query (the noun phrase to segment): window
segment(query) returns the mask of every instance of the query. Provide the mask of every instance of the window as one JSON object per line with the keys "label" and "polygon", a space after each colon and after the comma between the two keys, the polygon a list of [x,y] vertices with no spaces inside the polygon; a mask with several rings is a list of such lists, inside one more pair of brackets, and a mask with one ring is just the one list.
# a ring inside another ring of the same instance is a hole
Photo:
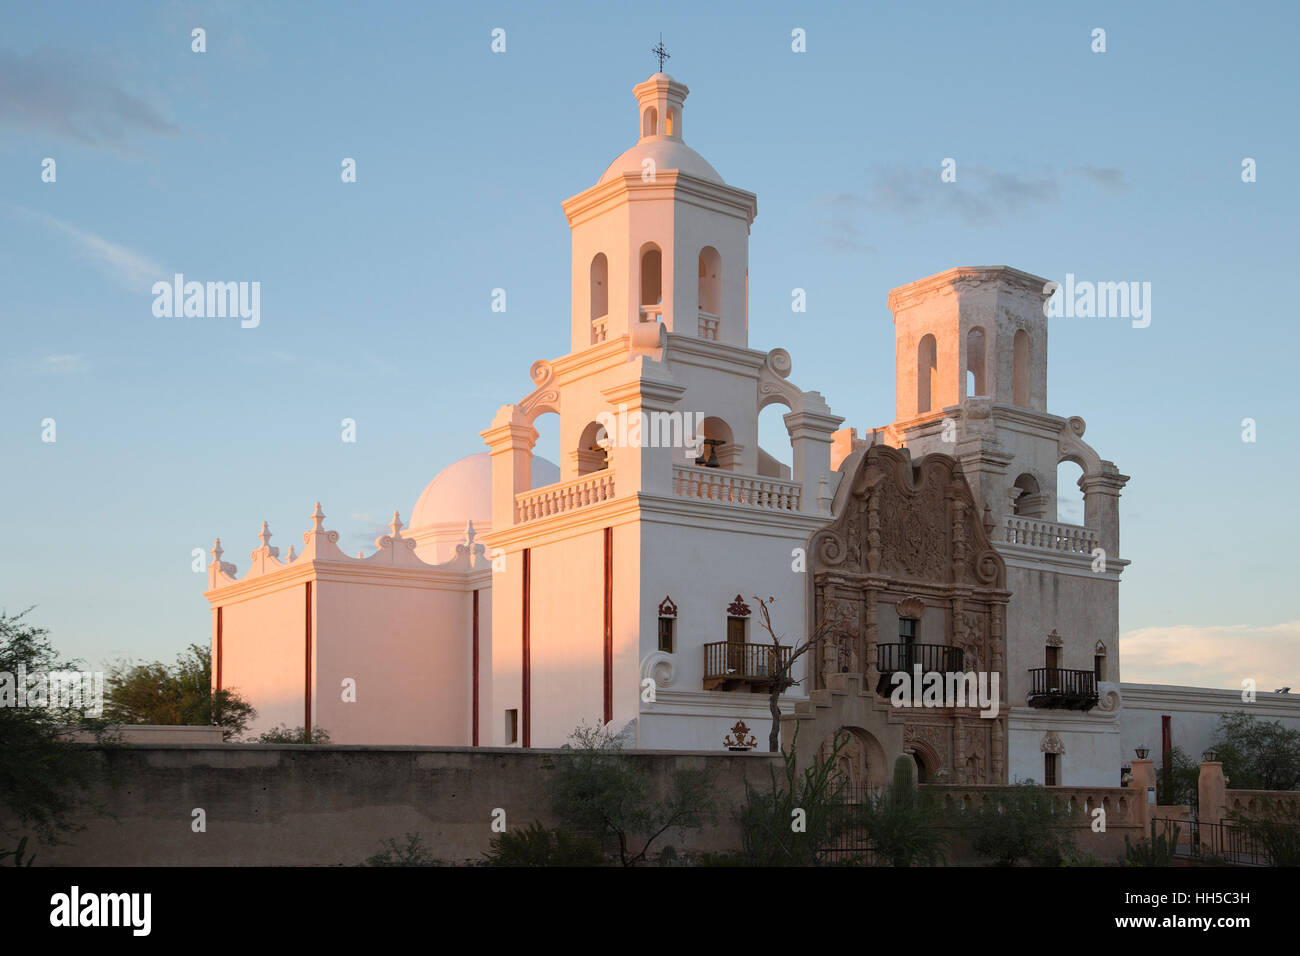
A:
{"label": "window", "polygon": [[986,338],[983,328],[976,327],[970,330],[967,336],[967,396],[982,396],[987,395],[986,362]]}
{"label": "window", "polygon": [[1013,341],[1013,403],[1023,407],[1028,407],[1030,403],[1029,388],[1029,381],[1031,354],[1029,334],[1021,328],[1015,334]]}
{"label": "window", "polygon": [[662,308],[647,308],[662,305],[662,253],[657,245],[649,243],[642,249],[640,270],[641,280],[640,291],[641,317],[642,321],[658,321],[662,319]]}
{"label": "window", "polygon": [[917,406],[917,413],[921,414],[930,411],[932,406],[934,378],[937,367],[937,342],[933,334],[927,334],[920,341],[918,347],[917,386],[918,391]]}
{"label": "window", "polygon": [[659,650],[663,652],[670,653],[674,653],[674,641],[675,619],[671,617],[660,617],[658,620]]}
{"label": "window", "polygon": [[898,631],[899,642],[902,646],[899,657],[899,666],[900,670],[911,672],[913,661],[914,649],[919,621],[916,619],[900,618]]}
{"label": "window", "polygon": [[1044,753],[1044,782],[1045,786],[1057,786],[1059,779],[1059,754],[1053,753]]}
{"label": "window", "polygon": [[1104,669],[1105,657],[1101,653],[1094,655],[1094,677],[1099,684],[1105,680],[1105,667]]}
{"label": "window", "polygon": [[608,260],[604,253],[599,253],[593,258],[590,268],[590,317],[593,321],[608,315]]}
{"label": "window", "polygon": [[643,114],[643,129],[642,136],[647,137],[656,135],[658,118],[657,109],[653,107],[648,107]]}
{"label": "window", "polygon": [[745,644],[746,643],[747,619],[738,617],[727,617],[728,665],[729,671],[739,674],[743,672]]}
{"label": "window", "polygon": [[513,744],[518,742],[518,709],[508,709],[505,713],[505,735],[507,744]]}

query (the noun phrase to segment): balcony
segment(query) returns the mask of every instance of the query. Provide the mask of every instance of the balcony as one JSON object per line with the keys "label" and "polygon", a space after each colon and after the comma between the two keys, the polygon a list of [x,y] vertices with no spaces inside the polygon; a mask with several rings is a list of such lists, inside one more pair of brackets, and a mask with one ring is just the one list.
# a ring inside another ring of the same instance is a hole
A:
{"label": "balcony", "polygon": [[753,691],[767,690],[779,668],[789,661],[790,648],[786,646],[775,648],[770,644],[737,643],[722,641],[704,644],[704,671],[703,686],[705,690],[730,690],[747,688]]}
{"label": "balcony", "polygon": [[588,506],[612,499],[615,495],[614,472],[608,468],[573,479],[520,493],[515,496],[515,520],[516,524],[578,510]]}
{"label": "balcony", "polygon": [[1067,553],[1090,555],[1098,545],[1098,533],[1095,529],[1074,525],[1012,515],[1006,515],[1003,519],[1003,526],[999,537],[1002,542]]}
{"label": "balcony", "polygon": [[1030,707],[1087,711],[1096,706],[1099,700],[1096,677],[1093,671],[1043,667],[1029,670],[1031,685],[1027,700]]}
{"label": "balcony", "polygon": [[800,510],[802,485],[796,482],[758,476],[751,476],[716,468],[706,468],[673,464],[672,472],[673,492],[679,497],[694,498],[727,503],[764,510],[796,512]]}
{"label": "balcony", "polygon": [[699,338],[703,339],[716,341],[718,338],[718,329],[721,316],[700,310],[698,314],[698,330]]}
{"label": "balcony", "polygon": [[917,644],[877,644],[877,669],[879,673],[877,693],[882,696],[889,696],[894,688],[891,678],[893,674],[900,671],[912,676],[917,665],[921,667],[922,677],[933,672],[943,675],[963,672],[963,653],[960,648],[943,645]]}

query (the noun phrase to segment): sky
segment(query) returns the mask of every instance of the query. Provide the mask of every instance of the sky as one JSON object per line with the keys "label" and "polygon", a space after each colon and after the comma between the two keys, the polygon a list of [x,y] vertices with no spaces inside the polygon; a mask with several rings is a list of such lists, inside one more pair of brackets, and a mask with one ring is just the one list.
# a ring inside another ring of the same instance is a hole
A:
{"label": "sky", "polygon": [[[1296,279],[1300,190],[1296,177],[1300,11],[1296,4],[646,4],[230,3],[6,5],[0,25],[0,610],[30,612],[65,654],[91,661],[166,659],[210,635],[210,614],[192,552],[219,537],[242,573],[264,519],[282,550],[300,541],[317,498],[346,550],[370,549],[395,508],[404,516],[439,469],[485,447],[479,437],[498,407],[530,392],[529,365],[568,351],[570,278],[563,200],[589,187],[638,134],[632,87],[657,69],[649,50],[663,34],[671,74],[689,86],[684,137],[732,184],[758,194],[749,261],[751,347],[789,349],[795,384],[820,391],[847,425],[865,429],[894,419],[894,347],[888,290],[958,265],[1009,265],[1047,278],[1150,282],[1150,325],[1115,317],[1050,320],[1048,410],[1088,421],[1085,440],[1132,478],[1122,496],[1121,652],[1125,680],[1235,687],[1250,676],[1264,689],[1300,683],[1296,558],[1300,426],[1293,411],[1300,334],[1287,282]],[[179,272],[195,280],[260,282],[260,322],[154,316],[152,284]],[[775,407],[760,422],[765,447],[783,438]],[[543,423],[539,452],[556,461],[555,428]],[[807,312],[791,312],[794,288],[806,290]],[[342,419],[356,421],[356,442],[341,441]],[[342,183],[343,159],[355,159],[356,182]],[[1062,520],[1082,520],[1078,503],[1063,502]],[[957,182],[940,182],[944,159],[954,160]],[[506,290],[506,312],[491,311],[496,288]]]}

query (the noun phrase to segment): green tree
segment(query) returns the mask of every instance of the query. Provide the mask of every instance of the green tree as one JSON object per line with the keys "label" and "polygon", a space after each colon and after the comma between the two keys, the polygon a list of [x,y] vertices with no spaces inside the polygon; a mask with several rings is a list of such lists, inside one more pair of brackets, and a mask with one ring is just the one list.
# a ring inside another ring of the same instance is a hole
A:
{"label": "green tree", "polygon": [[997,790],[988,802],[971,811],[963,824],[975,852],[992,860],[998,865],[1016,866],[1022,859],[1035,866],[1059,866],[1065,858],[1071,841],[1062,816],[1057,813],[1051,791],[1030,781]]}
{"label": "green tree", "polygon": [[566,826],[580,834],[588,834],[604,847],[612,847],[625,867],[644,862],[653,842],[670,830],[698,829],[716,816],[713,777],[704,770],[678,770],[660,785],[620,749],[621,745],[607,730],[582,724],[573,733],[564,749],[572,751],[557,758],[548,789],[554,811]]}
{"label": "green tree", "polygon": [[381,851],[367,858],[365,865],[371,867],[431,867],[444,866],[443,862],[432,856],[422,843],[422,838],[417,834],[407,832],[405,836],[405,844],[401,845],[392,837],[381,841]]}
{"label": "green tree", "polygon": [[1287,729],[1280,721],[1261,721],[1243,711],[1220,716],[1215,748],[1223,765],[1224,772],[1235,789],[1294,790],[1300,787],[1300,730]]}
{"label": "green tree", "polygon": [[798,732],[797,726],[790,749],[783,751],[781,768],[770,767],[770,788],[764,791],[746,782],[746,802],[739,815],[742,832],[742,850],[747,866],[817,866],[825,851],[852,824],[842,799],[847,781],[835,767],[838,756],[849,741],[849,731],[842,729],[837,732],[826,755],[818,754],[800,773],[795,754]]}
{"label": "green tree", "polygon": [[871,795],[860,809],[863,825],[868,833],[877,863],[904,867],[916,865],[935,865],[942,862],[946,836],[941,826],[945,814],[932,793],[919,791],[914,777],[914,763],[908,755],[897,757],[893,782],[881,792]]}
{"label": "green tree", "polygon": [[1162,806],[1188,805],[1196,801],[1199,782],[1200,765],[1180,748],[1172,747],[1169,762],[1171,769],[1168,785],[1163,763],[1157,769],[1157,803]]}
{"label": "green tree", "polygon": [[92,796],[95,783],[108,778],[100,753],[74,743],[72,737],[108,742],[110,737],[105,720],[87,715],[97,709],[92,701],[85,701],[80,709],[63,706],[17,706],[17,680],[21,667],[28,676],[84,669],[80,661],[62,660],[49,640],[48,631],[24,620],[31,608],[13,616],[0,612],[0,842],[0,861],[12,857],[16,864],[31,863],[24,831],[32,831],[40,845],[61,844],[66,836],[83,828],[74,818],[84,813],[102,811]]}
{"label": "green tree", "polygon": [[223,739],[228,741],[243,733],[256,715],[254,708],[236,692],[228,689],[212,691],[211,655],[208,647],[191,643],[171,667],[159,661],[130,665],[122,661],[110,667],[106,687],[105,717],[115,723],[203,726],[216,725],[221,727]]}
{"label": "green tree", "polygon": [[1230,820],[1234,827],[1241,830],[1268,858],[1270,865],[1280,867],[1300,867],[1300,801],[1267,802],[1255,811],[1237,811],[1230,814]]}
{"label": "green tree", "polygon": [[307,739],[305,727],[300,725],[291,729],[283,723],[255,737],[254,742],[272,744],[322,744],[330,742],[330,736],[327,730],[318,726],[312,728],[311,739]]}

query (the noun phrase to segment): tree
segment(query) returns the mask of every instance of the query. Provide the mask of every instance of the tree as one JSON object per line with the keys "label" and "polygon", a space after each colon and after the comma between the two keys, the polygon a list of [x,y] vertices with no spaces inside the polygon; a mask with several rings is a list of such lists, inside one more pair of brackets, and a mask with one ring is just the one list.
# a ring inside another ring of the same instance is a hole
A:
{"label": "tree", "polygon": [[268,744],[322,744],[330,742],[330,736],[327,730],[319,726],[313,727],[309,740],[304,726],[300,725],[290,729],[283,723],[255,737],[253,742]]}
{"label": "tree", "polygon": [[817,647],[830,629],[829,622],[823,620],[815,629],[812,635],[801,643],[792,647],[788,656],[783,659],[781,652],[783,646],[779,637],[775,634],[770,618],[769,605],[775,602],[775,598],[770,596],[767,602],[755,595],[754,600],[758,603],[762,627],[771,638],[772,650],[769,656],[768,672],[770,676],[769,691],[769,706],[772,717],[772,725],[769,735],[769,752],[777,753],[779,749],[780,722],[781,718],[780,695],[790,687],[799,684],[791,676],[794,663],[807,652]]}
{"label": "tree", "polygon": [[656,781],[621,750],[621,743],[606,729],[581,724],[568,738],[574,743],[563,748],[572,751],[557,758],[554,773],[548,787],[553,809],[565,825],[580,834],[588,834],[604,846],[613,847],[625,868],[645,861],[651,845],[668,830],[698,829],[716,816],[713,777],[704,770],[678,770],[662,783],[662,792],[656,793]]}
{"label": "tree", "polygon": [[881,792],[870,796],[860,809],[862,820],[878,862],[894,866],[935,865],[942,862],[946,837],[939,825],[945,815],[931,793],[919,791],[915,781],[913,759],[906,754],[896,758],[893,782]]}
{"label": "tree", "polygon": [[974,850],[981,855],[990,858],[998,865],[1013,866],[1023,859],[1036,866],[1059,866],[1064,858],[1070,843],[1063,819],[1058,815],[1050,791],[1028,780],[997,791],[989,802],[971,811],[964,825]]}
{"label": "tree", "polygon": [[28,838],[20,833],[31,828],[40,844],[53,845],[63,842],[64,837],[83,828],[73,817],[86,811],[100,809],[92,798],[93,786],[106,776],[99,753],[73,744],[73,737],[108,740],[107,722],[87,714],[98,709],[92,701],[82,701],[80,706],[63,706],[61,701],[48,701],[46,706],[18,706],[17,681],[20,670],[28,676],[82,670],[81,661],[62,661],[48,638],[48,631],[24,620],[30,608],[14,616],[0,612],[0,837],[17,845],[0,847],[0,860],[13,857],[16,864],[30,863],[31,854],[25,856]]}
{"label": "tree", "polygon": [[1163,764],[1157,770],[1157,786],[1158,792],[1157,803],[1162,806],[1188,805],[1195,802],[1199,783],[1199,765],[1180,748],[1174,747],[1170,750],[1169,771],[1167,776]]}
{"label": "tree", "polygon": [[850,817],[841,799],[847,782],[835,766],[839,755],[850,739],[849,731],[842,728],[836,733],[826,756],[819,754],[800,773],[795,753],[798,730],[789,750],[784,751],[780,774],[775,767],[770,767],[770,789],[764,792],[746,782],[746,803],[739,816],[742,832],[742,852],[748,866],[815,866],[820,862],[824,852],[850,825]]}
{"label": "tree", "polygon": [[221,726],[223,739],[228,741],[243,733],[256,715],[254,708],[235,691],[224,689],[214,692],[212,688],[211,654],[208,647],[192,643],[171,667],[159,662],[130,665],[122,661],[110,667],[107,682],[105,716],[115,723],[205,726],[212,725]]}
{"label": "tree", "polygon": [[1243,711],[1220,716],[1215,749],[1218,753],[1225,773],[1236,789],[1294,790],[1300,787],[1300,730],[1287,729],[1280,721],[1261,721]]}

